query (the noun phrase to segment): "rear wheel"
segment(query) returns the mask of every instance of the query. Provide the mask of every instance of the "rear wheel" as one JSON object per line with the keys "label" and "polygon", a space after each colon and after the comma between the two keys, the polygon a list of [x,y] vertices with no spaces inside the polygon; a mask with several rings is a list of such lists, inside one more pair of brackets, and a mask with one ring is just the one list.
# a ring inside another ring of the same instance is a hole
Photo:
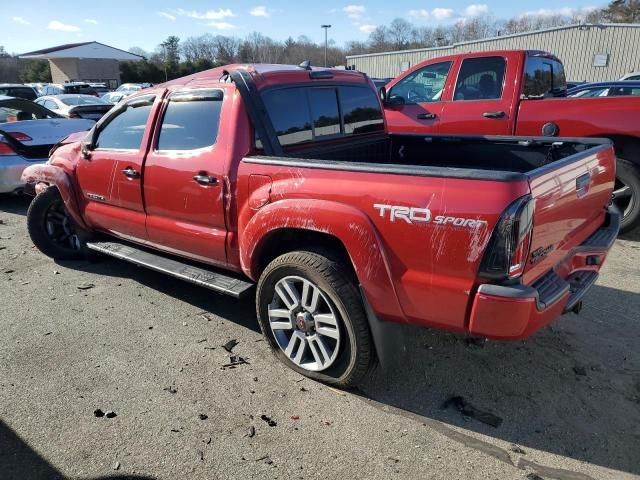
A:
{"label": "rear wheel", "polygon": [[82,259],[87,257],[86,241],[88,237],[87,233],[78,227],[69,214],[57,189],[52,187],[38,194],[30,204],[27,214],[27,225],[29,234],[35,246],[44,254],[55,259],[65,260],[72,259]]}
{"label": "rear wheel", "polygon": [[375,362],[375,354],[361,298],[352,273],[337,261],[324,254],[307,251],[297,251],[282,255],[271,262],[260,277],[257,290],[257,310],[260,326],[274,353],[280,360],[295,371],[314,379],[342,387],[351,387],[360,383]]}
{"label": "rear wheel", "polygon": [[640,225],[640,170],[632,162],[618,157],[617,162],[617,167],[616,180],[613,194],[614,196],[613,201],[623,214],[620,231],[627,232]]}

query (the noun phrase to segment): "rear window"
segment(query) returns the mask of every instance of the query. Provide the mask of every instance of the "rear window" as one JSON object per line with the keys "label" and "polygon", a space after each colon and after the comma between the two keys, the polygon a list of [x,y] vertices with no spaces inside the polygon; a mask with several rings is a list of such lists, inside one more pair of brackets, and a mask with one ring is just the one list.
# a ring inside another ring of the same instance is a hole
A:
{"label": "rear window", "polygon": [[539,98],[565,96],[567,91],[566,80],[563,65],[559,62],[550,58],[529,56],[526,61],[523,92],[524,98]]}
{"label": "rear window", "polygon": [[262,97],[281,145],[290,145],[327,137],[336,137],[384,130],[383,116],[378,99],[374,91],[367,87],[345,86],[319,87],[298,87],[270,90],[263,93]]}
{"label": "rear window", "polygon": [[30,100],[34,100],[38,97],[35,92],[32,88],[28,87],[0,87],[0,95],[4,95],[12,97],[25,99]]}
{"label": "rear window", "polygon": [[192,150],[209,147],[215,144],[218,134],[223,95],[222,90],[202,90],[200,91],[176,92],[169,97],[169,101],[164,114],[157,146],[157,150]]}

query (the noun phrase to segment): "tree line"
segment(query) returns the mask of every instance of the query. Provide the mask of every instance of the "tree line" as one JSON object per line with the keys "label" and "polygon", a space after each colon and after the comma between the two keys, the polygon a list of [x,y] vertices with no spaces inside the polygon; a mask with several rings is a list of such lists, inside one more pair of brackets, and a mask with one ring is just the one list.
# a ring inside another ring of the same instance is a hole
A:
{"label": "tree line", "polygon": [[[449,45],[456,43],[580,23],[640,23],[640,0],[614,0],[604,8],[565,14],[531,13],[505,20],[496,19],[488,15],[478,15],[462,19],[450,25],[428,26],[417,26],[402,18],[396,18],[387,25],[378,26],[369,34],[367,41],[349,41],[342,48],[331,41],[327,50],[327,62],[328,66],[345,65],[347,55],[359,54],[417,48],[425,48]],[[309,59],[312,65],[324,65],[325,45],[316,43],[308,37],[289,38],[283,41],[273,39],[256,31],[243,39],[231,36],[205,34],[182,39],[171,35],[151,53],[134,46],[129,52],[143,56],[144,60],[133,62],[121,62],[121,78],[123,82],[162,82],[217,66],[232,63],[273,63],[296,64]],[[47,62],[35,61],[22,68],[21,80],[25,82],[51,81]],[[6,54],[0,45],[0,56]]]}

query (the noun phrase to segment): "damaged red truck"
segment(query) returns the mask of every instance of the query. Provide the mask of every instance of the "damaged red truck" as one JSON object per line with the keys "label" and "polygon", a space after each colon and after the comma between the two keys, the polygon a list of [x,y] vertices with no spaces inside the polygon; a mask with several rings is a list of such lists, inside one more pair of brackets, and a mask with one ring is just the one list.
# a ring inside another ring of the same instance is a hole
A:
{"label": "damaged red truck", "polygon": [[395,354],[387,348],[389,324],[408,323],[496,339],[524,339],[563,313],[579,309],[583,295],[594,282],[619,229],[620,215],[610,201],[615,179],[615,156],[609,140],[530,137],[464,137],[386,133],[381,105],[371,81],[359,72],[270,65],[233,65],[199,73],[142,91],[114,108],[88,133],[69,138],[53,152],[48,164],[26,169],[22,178],[38,192],[28,211],[28,229],[37,248],[54,259],[77,258],[96,250],[239,298],[256,286],[257,318],[275,356],[299,373],[343,387],[358,384],[377,361]]}

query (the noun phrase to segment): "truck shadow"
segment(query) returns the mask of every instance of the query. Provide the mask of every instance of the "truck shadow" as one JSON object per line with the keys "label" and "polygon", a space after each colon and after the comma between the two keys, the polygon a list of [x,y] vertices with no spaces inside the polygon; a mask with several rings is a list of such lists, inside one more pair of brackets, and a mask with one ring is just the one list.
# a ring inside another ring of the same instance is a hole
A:
{"label": "truck shadow", "polygon": [[0,477],[4,480],[155,480],[154,477],[133,475],[112,475],[82,479],[75,477],[67,477],[36,452],[33,448],[5,423],[0,419]]}
{"label": "truck shadow", "polygon": [[[637,313],[640,309],[640,294],[594,285],[580,315],[569,314],[525,342],[474,342],[462,337],[433,330],[401,327],[407,349],[390,368],[377,370],[361,389],[362,394],[387,409],[391,405],[398,413],[411,416],[451,438],[511,464],[531,468],[544,477],[565,479],[592,478],[572,471],[562,471],[534,464],[535,451],[525,455],[513,453],[511,444],[520,446],[524,452],[534,449],[634,474],[640,474],[640,459],[638,455],[640,414],[640,353],[637,348],[640,330]],[[503,420],[497,428],[477,420],[470,408],[496,415]],[[461,401],[457,398],[449,408],[442,408],[451,397],[464,397],[466,416],[461,411]],[[503,448],[489,437],[508,442]],[[460,427],[470,433],[460,433]]]}
{"label": "truck shadow", "polygon": [[33,197],[25,195],[18,195],[0,194],[0,212],[11,213],[19,215],[26,216],[29,206]]}

